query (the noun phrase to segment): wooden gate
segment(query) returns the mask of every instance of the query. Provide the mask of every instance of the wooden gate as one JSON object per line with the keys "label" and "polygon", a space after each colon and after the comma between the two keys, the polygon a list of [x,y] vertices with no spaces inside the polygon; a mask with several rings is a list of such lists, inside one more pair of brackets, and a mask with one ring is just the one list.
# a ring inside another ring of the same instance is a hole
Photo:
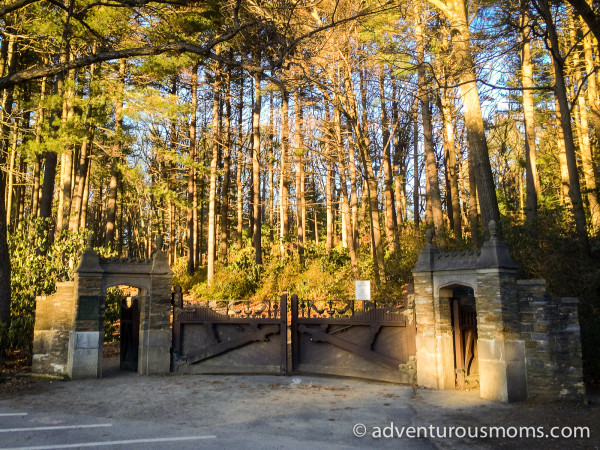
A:
{"label": "wooden gate", "polygon": [[452,312],[454,343],[455,366],[456,374],[456,387],[460,389],[467,388],[477,387],[479,383],[477,343],[477,320],[475,311],[461,305],[459,299],[452,299]]}
{"label": "wooden gate", "polygon": [[139,304],[138,298],[123,299],[121,302],[120,328],[120,370],[137,371],[138,367],[139,327],[140,323]]}
{"label": "wooden gate", "polygon": [[416,382],[414,311],[405,309],[401,302],[376,303],[372,302],[336,301],[323,302],[299,301],[296,295],[292,295],[289,310],[287,296],[283,294],[279,301],[253,302],[211,301],[194,308],[181,308],[181,300],[175,301],[172,369],[177,372],[233,374],[238,373],[299,374],[322,374],[357,377],[411,384]]}
{"label": "wooden gate", "polygon": [[307,373],[357,377],[411,384],[416,383],[416,363],[414,357],[416,353],[414,319],[412,310],[407,310],[401,302],[386,302],[340,301],[316,302],[299,300],[294,294],[291,299],[291,319],[292,373]]}
{"label": "wooden gate", "polygon": [[178,372],[199,373],[237,374],[242,373],[285,374],[287,370],[286,343],[286,326],[287,296],[282,296],[279,301],[264,301],[260,302],[246,301],[217,301],[203,302],[199,307],[183,309],[176,301],[174,308],[172,361],[172,370]]}

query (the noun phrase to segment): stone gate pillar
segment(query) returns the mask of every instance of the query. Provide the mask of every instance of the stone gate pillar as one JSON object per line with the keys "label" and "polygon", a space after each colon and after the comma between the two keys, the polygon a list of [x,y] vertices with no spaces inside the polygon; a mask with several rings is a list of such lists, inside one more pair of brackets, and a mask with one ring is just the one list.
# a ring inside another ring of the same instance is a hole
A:
{"label": "stone gate pillar", "polygon": [[168,264],[168,258],[162,251],[162,238],[158,238],[157,251],[153,257],[150,275],[151,281],[151,288],[147,295],[146,301],[142,303],[140,313],[140,337],[138,359],[138,374],[161,374],[170,372],[171,325],[170,321],[171,311],[171,296],[172,272]]}
{"label": "stone gate pillar", "polygon": [[103,270],[100,266],[98,254],[91,248],[91,242],[88,242],[88,247],[84,250],[80,264],[76,270],[75,277],[75,316],[74,325],[69,337],[67,373],[70,379],[102,377],[102,347],[104,335],[103,325],[104,313],[104,305],[102,301],[102,284]]}
{"label": "stone gate pillar", "polygon": [[507,246],[497,236],[496,224],[492,221],[489,227],[491,238],[483,244],[477,264],[477,295],[476,299],[480,388],[480,397],[500,401],[518,401],[527,399],[527,380],[525,362],[525,345],[521,337],[517,280],[518,265],[511,259]]}
{"label": "stone gate pillar", "polygon": [[454,388],[454,368],[449,366],[448,361],[453,361],[453,349],[451,330],[449,320],[439,320],[441,310],[448,306],[440,303],[440,298],[434,291],[434,283],[433,276],[436,260],[440,253],[432,244],[433,233],[428,229],[426,233],[427,245],[419,252],[417,264],[413,270],[416,324],[417,330],[416,337],[417,381],[418,385],[436,389],[449,389]]}

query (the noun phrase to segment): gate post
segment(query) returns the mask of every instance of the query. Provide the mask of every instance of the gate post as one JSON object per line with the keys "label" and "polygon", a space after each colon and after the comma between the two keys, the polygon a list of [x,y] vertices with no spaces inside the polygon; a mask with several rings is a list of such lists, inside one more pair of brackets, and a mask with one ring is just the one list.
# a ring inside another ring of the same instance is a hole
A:
{"label": "gate post", "polygon": [[296,294],[291,295],[291,303],[290,307],[291,311],[290,318],[291,316],[290,323],[289,343],[290,350],[288,362],[288,375],[291,375],[296,370],[298,362],[298,354],[299,348],[297,327],[298,309],[298,298]]}
{"label": "gate post", "polygon": [[480,385],[480,394],[482,398],[507,402],[523,400],[527,399],[527,381],[525,355],[525,346],[521,336],[517,284],[518,265],[511,259],[507,246],[497,237],[497,224],[492,220],[489,225],[490,238],[484,242],[478,262],[476,304],[478,328],[478,350]]}
{"label": "gate post", "polygon": [[171,314],[171,296],[172,272],[169,266],[167,257],[162,251],[162,236],[157,241],[157,250],[152,260],[151,277],[151,287],[146,300],[140,310],[140,341],[139,350],[138,373],[143,374],[162,374],[170,372],[171,360],[171,339],[172,335],[170,322]]}
{"label": "gate post", "polygon": [[104,302],[102,298],[102,277],[104,272],[99,263],[99,255],[91,248],[91,234],[88,240],[88,247],[84,250],[80,264],[75,273],[75,284],[76,306],[74,325],[69,337],[68,360],[68,376],[72,379],[102,377],[102,350],[104,335],[103,325],[104,313]]}
{"label": "gate post", "polygon": [[[445,389],[445,374],[440,372],[445,366],[439,363],[448,357],[452,358],[452,354],[448,355],[440,355],[440,350],[437,321],[435,316],[436,306],[436,299],[434,295],[433,276],[434,265],[439,252],[432,244],[433,233],[429,228],[426,233],[427,245],[419,252],[417,264],[413,270],[414,284],[414,305],[415,311],[416,333],[417,381],[418,385],[436,389]],[[446,346],[442,346],[442,350],[448,350]]]}

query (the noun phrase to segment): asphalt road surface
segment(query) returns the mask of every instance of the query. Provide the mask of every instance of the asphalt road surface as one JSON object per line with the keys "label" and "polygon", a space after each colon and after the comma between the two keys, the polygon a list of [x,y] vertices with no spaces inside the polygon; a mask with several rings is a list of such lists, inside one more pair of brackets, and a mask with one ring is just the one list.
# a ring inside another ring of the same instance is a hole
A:
{"label": "asphalt road surface", "polygon": [[[600,404],[501,404],[480,400],[477,391],[438,391],[353,379],[306,376],[283,377],[269,376],[209,376],[191,375],[145,376],[106,369],[103,379],[71,381],[31,380],[20,389],[0,396],[0,449],[108,448],[149,449],[245,448],[252,449],[444,448],[600,448]],[[525,427],[539,435],[523,437],[511,436]],[[573,437],[575,426],[589,429],[589,436]],[[551,438],[551,433],[572,434],[569,438]],[[502,427],[491,437],[490,427]]]}

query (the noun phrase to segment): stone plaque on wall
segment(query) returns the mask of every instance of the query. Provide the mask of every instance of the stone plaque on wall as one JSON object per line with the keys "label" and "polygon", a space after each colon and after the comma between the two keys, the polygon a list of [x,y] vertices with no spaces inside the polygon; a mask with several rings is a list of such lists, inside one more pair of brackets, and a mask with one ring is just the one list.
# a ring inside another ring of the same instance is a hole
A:
{"label": "stone plaque on wall", "polygon": [[98,319],[99,313],[99,298],[96,296],[80,296],[78,303],[79,304],[77,316],[77,320],[94,320]]}

